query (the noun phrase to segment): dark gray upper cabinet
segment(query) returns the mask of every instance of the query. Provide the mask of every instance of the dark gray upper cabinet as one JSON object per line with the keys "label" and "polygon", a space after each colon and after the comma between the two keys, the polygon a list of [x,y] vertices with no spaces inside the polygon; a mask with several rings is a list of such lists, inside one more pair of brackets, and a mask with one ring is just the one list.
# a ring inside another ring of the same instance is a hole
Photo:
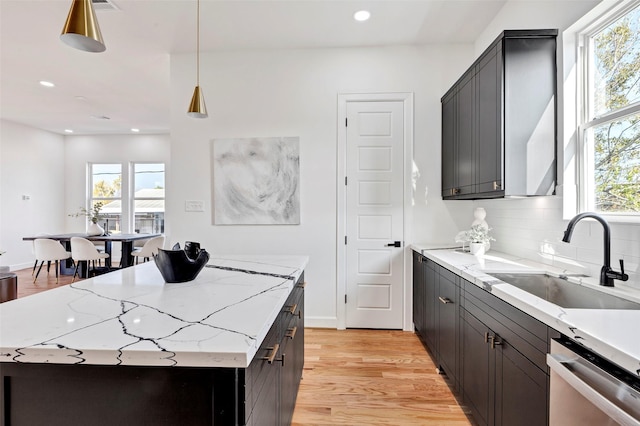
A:
{"label": "dark gray upper cabinet", "polygon": [[470,199],[518,196],[550,195],[555,192],[556,176],[556,46],[557,29],[543,30],[508,30],[503,32],[474,63],[442,98],[442,198],[447,199]]}

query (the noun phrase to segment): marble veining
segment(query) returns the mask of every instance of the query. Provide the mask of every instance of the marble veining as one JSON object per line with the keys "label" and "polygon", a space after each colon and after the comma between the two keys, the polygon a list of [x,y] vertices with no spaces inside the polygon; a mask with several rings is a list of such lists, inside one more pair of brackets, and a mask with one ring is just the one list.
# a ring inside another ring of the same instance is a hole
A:
{"label": "marble veining", "polygon": [[0,305],[0,362],[122,365],[247,367],[305,267],[308,259],[303,256],[235,256],[212,258],[207,266],[193,282],[166,284],[152,261]]}
{"label": "marble veining", "polygon": [[[420,253],[472,283],[486,290],[558,331],[573,339],[607,359],[634,374],[640,376],[640,332],[637,327],[640,322],[640,310],[586,309],[563,308],[540,298],[489,275],[489,273],[545,272],[555,276],[566,275],[571,272],[532,261],[493,251],[478,257],[456,250],[431,250],[429,245],[413,244],[412,249]],[[640,293],[632,288],[616,284],[615,288],[605,288],[598,285],[598,277],[574,277],[568,276],[569,280],[576,284],[638,302],[640,298]]]}

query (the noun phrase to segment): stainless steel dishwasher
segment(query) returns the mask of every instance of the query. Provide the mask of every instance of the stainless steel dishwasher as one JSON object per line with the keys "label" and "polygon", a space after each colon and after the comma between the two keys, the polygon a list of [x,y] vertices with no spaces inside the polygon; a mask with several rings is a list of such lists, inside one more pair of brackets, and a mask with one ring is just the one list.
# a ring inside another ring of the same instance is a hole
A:
{"label": "stainless steel dishwasher", "polygon": [[549,426],[587,426],[592,425],[602,426],[617,425],[640,426],[640,378],[602,358],[575,342],[563,337],[559,339],[553,339],[551,343],[551,353],[547,355],[547,363],[550,368],[550,395]]}

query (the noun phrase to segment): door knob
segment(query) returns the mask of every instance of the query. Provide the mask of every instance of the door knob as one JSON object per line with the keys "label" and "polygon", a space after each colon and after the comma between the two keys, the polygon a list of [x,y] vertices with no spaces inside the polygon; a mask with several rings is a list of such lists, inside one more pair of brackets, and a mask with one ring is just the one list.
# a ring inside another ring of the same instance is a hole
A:
{"label": "door knob", "polygon": [[401,247],[401,241],[394,241],[396,242],[386,244],[387,247]]}

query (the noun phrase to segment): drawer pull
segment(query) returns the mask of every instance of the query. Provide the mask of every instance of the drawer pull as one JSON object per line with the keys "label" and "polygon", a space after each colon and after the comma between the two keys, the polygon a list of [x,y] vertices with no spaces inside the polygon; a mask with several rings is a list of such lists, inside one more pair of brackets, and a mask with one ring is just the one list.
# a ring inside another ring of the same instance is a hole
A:
{"label": "drawer pull", "polygon": [[494,181],[493,184],[493,190],[497,190],[500,189],[497,181]]}
{"label": "drawer pull", "polygon": [[270,351],[269,355],[265,357],[261,357],[260,359],[262,360],[266,360],[268,364],[273,364],[274,361],[276,356],[279,349],[279,344],[275,344],[273,347],[269,347],[265,348],[265,349]]}
{"label": "drawer pull", "polygon": [[291,338],[289,339],[294,339],[297,331],[297,326],[292,327],[294,328],[289,328],[285,336]]}
{"label": "drawer pull", "polygon": [[489,337],[491,349],[495,349],[496,346],[498,346],[502,345],[502,340],[501,342],[500,338],[496,335]]}
{"label": "drawer pull", "polygon": [[486,332],[484,334],[484,342],[487,343],[489,342],[489,334],[490,333]]}
{"label": "drawer pull", "polygon": [[438,299],[444,304],[449,304],[454,302],[450,299],[446,297],[439,296]]}
{"label": "drawer pull", "polygon": [[299,318],[301,318],[301,310],[298,310],[297,314],[296,311],[298,306],[299,305],[295,304],[294,305],[287,307],[287,310],[291,315],[296,316]]}

